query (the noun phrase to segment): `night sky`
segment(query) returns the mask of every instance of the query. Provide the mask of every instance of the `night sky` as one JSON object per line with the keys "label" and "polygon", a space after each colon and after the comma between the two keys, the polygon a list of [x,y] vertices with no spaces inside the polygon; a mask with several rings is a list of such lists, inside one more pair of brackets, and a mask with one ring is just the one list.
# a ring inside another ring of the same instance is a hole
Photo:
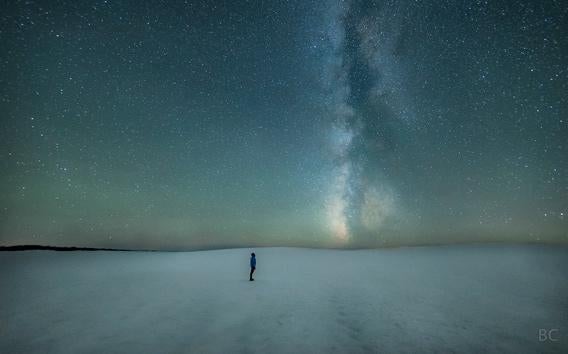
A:
{"label": "night sky", "polygon": [[184,249],[235,246],[278,246],[369,247],[462,242],[568,242],[568,4],[565,0],[443,1],[81,1],[10,1],[2,3],[0,26],[0,245],[30,244],[165,249]]}

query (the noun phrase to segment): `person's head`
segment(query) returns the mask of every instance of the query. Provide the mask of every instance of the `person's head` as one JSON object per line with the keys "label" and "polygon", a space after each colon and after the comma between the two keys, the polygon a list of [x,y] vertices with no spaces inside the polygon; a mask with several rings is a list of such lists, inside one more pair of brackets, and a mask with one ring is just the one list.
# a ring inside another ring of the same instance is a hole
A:
{"label": "person's head", "polygon": [[255,253],[253,253],[255,252],[251,253],[251,257],[255,257]]}

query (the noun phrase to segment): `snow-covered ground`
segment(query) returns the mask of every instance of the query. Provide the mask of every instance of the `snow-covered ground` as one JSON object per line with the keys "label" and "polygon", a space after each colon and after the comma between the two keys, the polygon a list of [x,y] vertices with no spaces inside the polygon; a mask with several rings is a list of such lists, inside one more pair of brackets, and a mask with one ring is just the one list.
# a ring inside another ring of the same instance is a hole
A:
{"label": "snow-covered ground", "polygon": [[[437,352],[480,353],[490,352],[503,353],[568,352],[568,248],[537,246],[446,246],[435,247],[348,251],[283,248],[256,248],[258,267],[255,282],[248,282],[249,249],[190,252],[68,252],[34,251],[0,253],[0,353],[254,353],[359,353],[366,352],[399,353]],[[541,333],[550,333],[554,342]]]}

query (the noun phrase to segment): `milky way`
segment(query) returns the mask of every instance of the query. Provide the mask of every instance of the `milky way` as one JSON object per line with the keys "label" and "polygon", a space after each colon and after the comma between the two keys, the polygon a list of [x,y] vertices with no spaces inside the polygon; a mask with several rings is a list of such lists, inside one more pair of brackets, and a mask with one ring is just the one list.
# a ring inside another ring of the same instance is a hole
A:
{"label": "milky way", "polygon": [[[393,3],[384,3],[380,8],[364,9],[349,3],[341,3],[331,19],[329,38],[331,46],[330,54],[335,55],[328,70],[334,120],[332,127],[331,138],[337,160],[337,170],[333,179],[331,195],[328,207],[329,211],[329,220],[332,231],[339,241],[345,242],[350,240],[354,229],[361,225],[365,231],[380,237],[384,225],[394,213],[394,198],[384,177],[371,167],[382,164],[381,151],[387,141],[382,134],[386,127],[381,126],[389,114],[396,120],[408,120],[410,108],[404,93],[401,89],[404,79],[400,72],[394,51],[399,39],[401,9]],[[386,110],[382,112],[377,109],[376,105],[383,105]]]}
{"label": "milky way", "polygon": [[0,193],[0,243],[169,249],[277,245],[339,247],[369,247],[463,242],[564,242],[568,241],[568,100],[568,67],[567,4],[561,1],[367,1],[207,2],[108,1],[10,2],[0,15]]}

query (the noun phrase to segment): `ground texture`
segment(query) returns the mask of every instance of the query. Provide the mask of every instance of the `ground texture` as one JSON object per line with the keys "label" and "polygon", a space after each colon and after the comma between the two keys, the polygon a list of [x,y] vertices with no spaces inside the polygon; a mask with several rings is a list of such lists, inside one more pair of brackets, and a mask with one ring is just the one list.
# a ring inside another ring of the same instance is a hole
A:
{"label": "ground texture", "polygon": [[447,246],[435,247],[350,251],[283,248],[261,248],[255,250],[258,258],[256,281],[248,282],[248,249],[190,252],[64,252],[42,251],[4,252],[0,254],[0,352],[5,353],[371,353],[417,353],[421,352],[466,353],[517,353],[568,352],[568,248],[537,246]]}

